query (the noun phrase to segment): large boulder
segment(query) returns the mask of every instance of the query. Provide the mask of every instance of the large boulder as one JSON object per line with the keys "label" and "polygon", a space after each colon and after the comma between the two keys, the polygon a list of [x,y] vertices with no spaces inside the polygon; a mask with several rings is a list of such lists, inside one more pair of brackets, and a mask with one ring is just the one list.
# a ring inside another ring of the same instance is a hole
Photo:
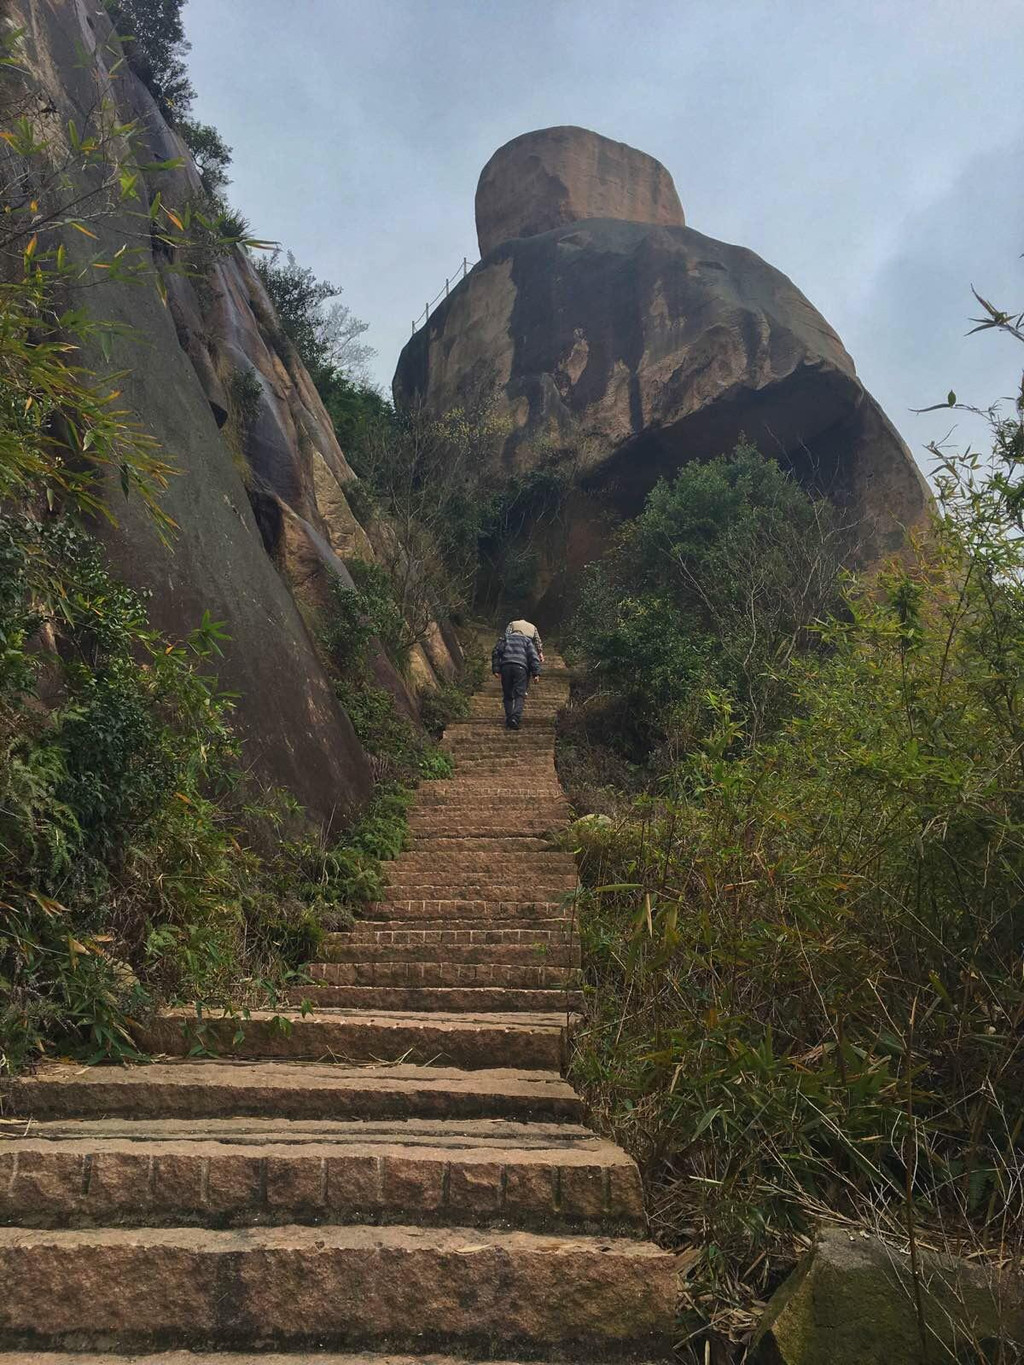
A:
{"label": "large boulder", "polygon": [[[857,377],[854,364],[834,330],[787,277],[750,251],[703,236],[666,209],[670,196],[626,192],[624,174],[590,190],[543,197],[538,167],[600,162],[599,151],[614,168],[652,160],[584,130],[559,129],[517,140],[495,155],[481,180],[477,211],[483,258],[405,346],[393,381],[396,399],[440,414],[492,385],[509,428],[492,473],[524,472],[550,460],[552,450],[572,451],[575,488],[590,501],[591,532],[576,537],[589,555],[603,540],[597,527],[638,511],[650,486],[688,461],[727,452],[743,434],[790,469],[809,487],[834,497],[856,525],[859,562],[871,562],[900,546],[908,528],[921,523],[931,502],[928,489],[909,451]],[[556,557],[572,572],[572,551],[562,547]],[[559,155],[541,157],[551,142]],[[537,598],[553,588],[541,582]]]}
{"label": "large boulder", "polygon": [[979,1365],[988,1360],[1018,1360],[1024,1350],[1024,1290],[1018,1277],[961,1259],[921,1252],[916,1290],[909,1253],[856,1230],[838,1229],[823,1232],[800,1266],[773,1296],[746,1356],[751,1365],[935,1365],[939,1362]]}
{"label": "large boulder", "polygon": [[550,128],[516,137],[497,151],[482,171],[476,194],[476,222],[481,255],[510,238],[531,236],[577,221],[599,217],[682,227],[685,218],[672,178],[660,162],[645,153],[576,126]]}

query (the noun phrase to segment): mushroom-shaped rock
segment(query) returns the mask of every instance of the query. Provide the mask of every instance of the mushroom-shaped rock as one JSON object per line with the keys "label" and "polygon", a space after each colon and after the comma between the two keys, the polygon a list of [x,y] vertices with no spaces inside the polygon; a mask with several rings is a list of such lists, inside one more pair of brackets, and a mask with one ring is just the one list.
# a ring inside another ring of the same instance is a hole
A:
{"label": "mushroom-shaped rock", "polygon": [[931,504],[930,493],[909,451],[862,383],[838,335],[791,280],[749,250],[714,240],[684,225],[668,172],[644,154],[579,129],[556,129],[519,138],[495,154],[482,174],[476,212],[484,257],[408,342],[399,360],[393,387],[398,403],[421,403],[427,412],[443,413],[492,388],[506,433],[489,471],[497,479],[552,463],[552,452],[565,452],[576,497],[565,519],[568,543],[539,548],[541,567],[526,602],[554,621],[579,568],[608,545],[616,519],[635,514],[659,477],[672,477],[683,464],[729,452],[743,434],[811,489],[841,505],[851,528],[853,562],[865,566],[902,547],[908,529],[923,522]]}
{"label": "mushroom-shaped rock", "polygon": [[533,236],[581,220],[602,218],[681,227],[685,218],[672,178],[661,162],[641,151],[581,127],[565,126],[540,130],[517,137],[496,151],[482,171],[476,194],[476,222],[481,256],[508,239]]}

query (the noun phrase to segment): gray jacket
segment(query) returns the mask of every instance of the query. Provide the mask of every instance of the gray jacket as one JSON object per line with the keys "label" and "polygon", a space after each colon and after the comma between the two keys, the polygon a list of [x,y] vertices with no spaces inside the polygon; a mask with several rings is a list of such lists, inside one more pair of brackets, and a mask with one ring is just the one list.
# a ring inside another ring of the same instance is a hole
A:
{"label": "gray jacket", "polygon": [[527,668],[531,676],[535,678],[540,675],[541,669],[539,655],[532,639],[518,632],[514,632],[504,636],[497,641],[492,652],[491,668],[493,673],[500,672],[503,666],[518,665]]}

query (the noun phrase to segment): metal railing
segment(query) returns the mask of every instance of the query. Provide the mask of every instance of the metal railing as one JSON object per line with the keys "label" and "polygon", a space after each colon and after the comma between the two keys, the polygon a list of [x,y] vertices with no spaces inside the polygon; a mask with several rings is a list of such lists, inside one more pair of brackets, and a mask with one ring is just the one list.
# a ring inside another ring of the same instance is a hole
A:
{"label": "metal railing", "polygon": [[451,288],[467,275],[469,270],[475,263],[469,263],[465,256],[460,266],[452,277],[446,279],[443,287],[434,299],[426,303],[424,310],[411,324],[411,334],[415,334],[418,328],[428,321],[431,311],[444,299],[448,297]]}

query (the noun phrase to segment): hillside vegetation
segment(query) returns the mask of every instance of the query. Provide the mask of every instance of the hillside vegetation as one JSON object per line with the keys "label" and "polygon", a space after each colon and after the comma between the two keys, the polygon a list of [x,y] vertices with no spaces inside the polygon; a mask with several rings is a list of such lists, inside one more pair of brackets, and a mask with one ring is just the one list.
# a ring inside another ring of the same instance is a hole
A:
{"label": "hillside vegetation", "polygon": [[[574,1070],[612,1130],[644,1164],[663,1237],[695,1246],[689,1281],[693,1313],[739,1335],[819,1217],[849,1218],[909,1241],[1019,1256],[1024,1232],[1024,537],[1024,389],[1010,415],[992,414],[992,451],[938,456],[939,507],[931,531],[864,580],[840,573],[843,544],[857,531],[747,447],[657,487],[608,560],[592,569],[572,630],[580,685],[563,725],[559,765],[583,818],[568,832],[586,882],[577,909],[589,987],[586,1025],[577,1037]],[[982,324],[1022,339],[1020,322],[987,305]]]}

